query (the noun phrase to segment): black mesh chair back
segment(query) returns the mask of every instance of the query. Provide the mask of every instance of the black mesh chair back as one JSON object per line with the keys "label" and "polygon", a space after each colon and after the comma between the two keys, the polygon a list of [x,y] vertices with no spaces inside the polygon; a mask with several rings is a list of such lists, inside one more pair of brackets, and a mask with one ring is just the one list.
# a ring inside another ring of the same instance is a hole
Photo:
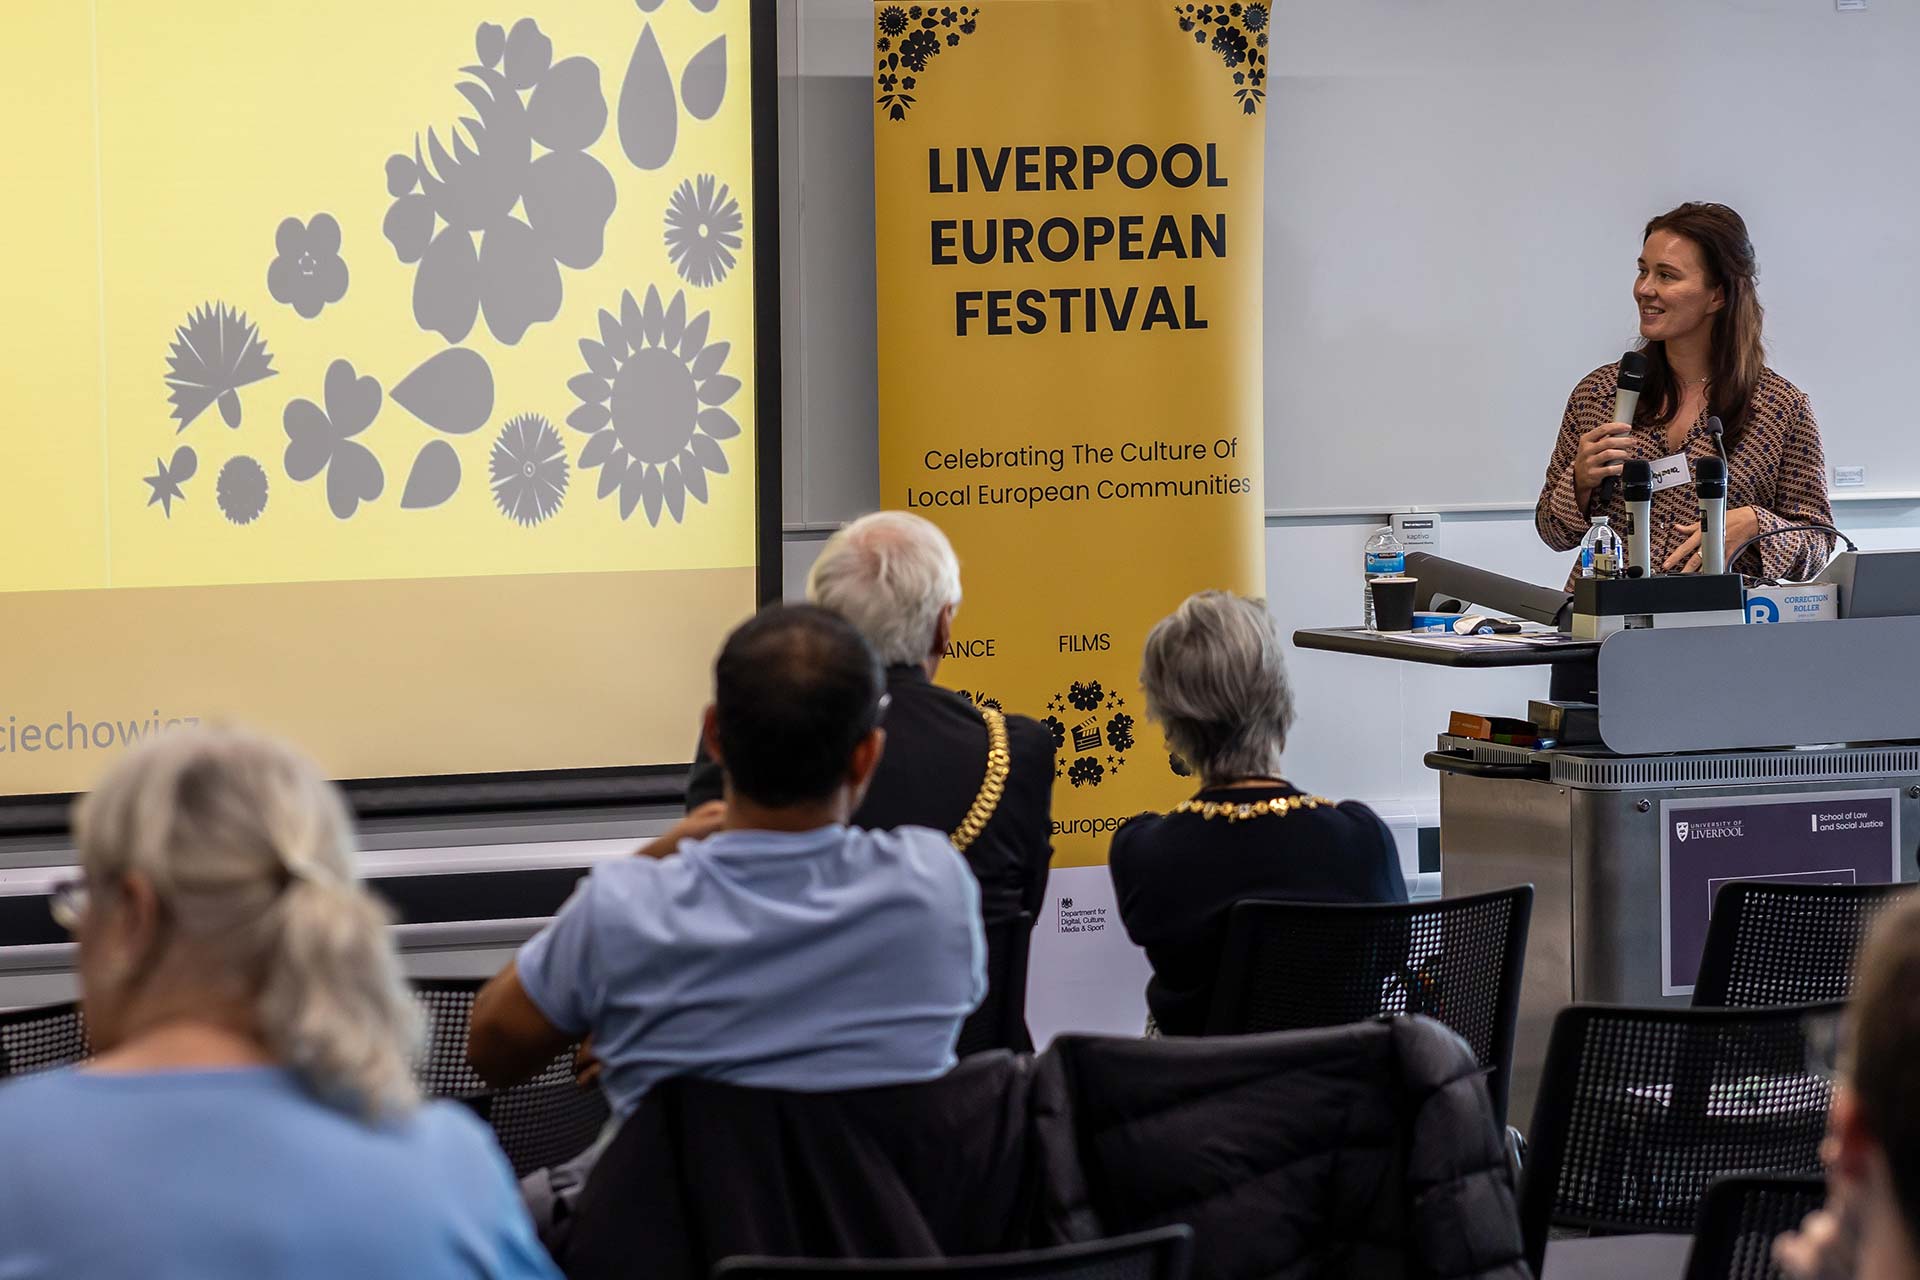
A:
{"label": "black mesh chair back", "polygon": [[1530,884],[1483,894],[1418,903],[1354,905],[1244,900],[1233,907],[1207,1034],[1237,1034],[1343,1025],[1385,1015],[1426,1014],[1465,1038],[1481,1065],[1489,1070],[1489,1086],[1498,1116],[1505,1122],[1510,1068],[1533,894]]}
{"label": "black mesh chair back", "polygon": [[1857,953],[1878,912],[1913,886],[1896,884],[1825,885],[1759,881],[1732,881],[1722,885],[1716,896],[1691,1003],[1701,1007],[1761,1007],[1843,1000],[1851,996]]}
{"label": "black mesh chair back", "polygon": [[1028,912],[988,925],[986,932],[988,991],[981,1005],[963,1024],[955,1048],[959,1057],[997,1049],[1025,1052],[1032,1048],[1025,1017],[1028,966],[1033,918]]}
{"label": "black mesh chair back", "polygon": [[1706,1193],[1685,1280],[1785,1280],[1785,1275],[1771,1259],[1774,1238],[1799,1226],[1806,1215],[1821,1207],[1827,1194],[1823,1178],[1768,1175],[1740,1175],[1713,1180]]}
{"label": "black mesh chair back", "polygon": [[896,1276],[903,1280],[1184,1280],[1189,1270],[1192,1233],[1185,1225],[1173,1225],[1137,1234],[1022,1253],[949,1258],[820,1260],[742,1257],[724,1259],[713,1269],[714,1280],[885,1280]]}
{"label": "black mesh chair back", "polygon": [[79,1004],[71,1003],[0,1013],[0,1080],[78,1063],[91,1056],[91,1048]]}
{"label": "black mesh chair back", "polygon": [[1548,1232],[1557,1226],[1591,1234],[1691,1232],[1709,1182],[1725,1173],[1816,1174],[1832,1085],[1808,1060],[1808,1024],[1836,1016],[1843,1005],[1829,1004],[1757,1010],[1582,1005],[1564,1008],[1554,1021],[1531,1129],[1521,1204],[1522,1228],[1536,1273],[1543,1262]]}
{"label": "black mesh chair back", "polygon": [[472,1008],[481,980],[417,980],[413,990],[428,1020],[426,1046],[415,1068],[416,1081],[426,1096],[462,1100],[487,1121],[518,1176],[567,1161],[582,1152],[596,1139],[611,1113],[600,1088],[577,1085],[573,1065],[574,1045],[561,1052],[530,1080],[503,1090],[490,1090],[470,1065],[466,1049]]}

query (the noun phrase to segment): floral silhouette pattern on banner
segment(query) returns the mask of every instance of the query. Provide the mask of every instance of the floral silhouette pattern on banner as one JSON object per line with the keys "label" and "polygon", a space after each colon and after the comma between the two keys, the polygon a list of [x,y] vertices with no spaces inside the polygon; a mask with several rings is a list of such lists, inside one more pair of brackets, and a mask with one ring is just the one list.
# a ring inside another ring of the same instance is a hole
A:
{"label": "floral silhouette pattern on banner", "polygon": [[1261,0],[1244,3],[1232,0],[1228,3],[1176,4],[1173,9],[1180,31],[1190,33],[1194,42],[1218,55],[1232,74],[1233,91],[1245,114],[1256,114],[1265,96],[1268,65],[1267,53],[1271,13],[1269,4]]}
{"label": "floral silhouette pattern on banner", "polygon": [[958,46],[962,38],[975,32],[981,12],[978,5],[908,5],[890,4],[881,6],[876,16],[876,102],[892,121],[902,121],[916,100],[919,78],[943,49]]}
{"label": "floral silhouette pattern on banner", "polygon": [[1076,681],[1050,699],[1042,723],[1052,738],[1056,753],[1055,777],[1078,787],[1097,787],[1124,767],[1128,753],[1136,745],[1134,716],[1125,711],[1125,698],[1097,681]]}

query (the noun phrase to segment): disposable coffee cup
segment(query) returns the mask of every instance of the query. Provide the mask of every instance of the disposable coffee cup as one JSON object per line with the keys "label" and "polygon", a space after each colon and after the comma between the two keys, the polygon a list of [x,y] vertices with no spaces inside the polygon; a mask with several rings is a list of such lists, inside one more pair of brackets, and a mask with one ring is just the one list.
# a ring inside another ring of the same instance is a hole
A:
{"label": "disposable coffee cup", "polygon": [[1405,576],[1385,576],[1372,578],[1369,585],[1372,592],[1377,632],[1409,632],[1412,626],[1417,584],[1417,578]]}

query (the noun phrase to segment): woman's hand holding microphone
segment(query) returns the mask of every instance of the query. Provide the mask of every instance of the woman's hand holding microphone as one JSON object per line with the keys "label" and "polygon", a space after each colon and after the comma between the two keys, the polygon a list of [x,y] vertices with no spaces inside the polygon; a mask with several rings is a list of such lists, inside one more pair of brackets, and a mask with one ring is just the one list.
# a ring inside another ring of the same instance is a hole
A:
{"label": "woman's hand holding microphone", "polygon": [[1633,450],[1626,446],[1633,429],[1628,423],[1615,421],[1603,424],[1584,433],[1580,437],[1572,467],[1576,504],[1583,513],[1588,512],[1594,495],[1603,480],[1620,475],[1624,461],[1635,456]]}

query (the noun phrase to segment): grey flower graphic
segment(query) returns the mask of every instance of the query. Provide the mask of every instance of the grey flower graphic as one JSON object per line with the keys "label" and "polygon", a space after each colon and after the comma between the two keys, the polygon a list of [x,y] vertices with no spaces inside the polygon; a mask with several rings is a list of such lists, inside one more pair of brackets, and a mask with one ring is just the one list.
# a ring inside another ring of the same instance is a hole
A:
{"label": "grey flower graphic", "polygon": [[599,261],[617,196],[612,176],[586,150],[604,131],[608,114],[597,65],[583,56],[552,61],[552,44],[531,18],[523,18],[506,34],[494,23],[480,26],[475,42],[481,65],[462,68],[470,78],[455,87],[478,114],[451,131],[452,155],[429,129],[424,154],[417,134],[412,156],[394,155],[387,163],[388,190],[395,198],[382,228],[402,263],[418,263],[413,292],[415,322],[455,343],[464,340],[480,314],[496,340],[516,345],[531,326],[557,316],[563,295],[560,266],[581,270]]}
{"label": "grey flower graphic", "polygon": [[233,524],[243,526],[250,524],[263,513],[268,497],[268,477],[260,463],[250,456],[238,455],[231,459],[222,467],[216,482],[216,501],[223,514]]}
{"label": "grey flower graphic", "polygon": [[341,234],[337,221],[328,213],[317,214],[307,224],[292,216],[283,220],[276,231],[276,256],[268,270],[268,289],[274,300],[292,306],[299,316],[309,319],[317,317],[326,305],[340,301],[348,290],[349,272],[340,254]]}
{"label": "grey flower graphic", "polygon": [[184,500],[183,485],[197,472],[197,455],[191,447],[183,445],[176,449],[169,462],[156,458],[156,474],[142,479],[152,490],[147,505],[163,505],[163,515],[170,519],[172,500]]}
{"label": "grey flower graphic", "polygon": [[383,400],[379,383],[371,377],[357,377],[351,362],[336,359],[328,368],[324,382],[325,410],[306,399],[294,399],[285,410],[283,424],[290,441],[283,461],[290,479],[303,483],[326,471],[329,508],[338,519],[352,518],[361,502],[378,499],[384,488],[384,474],[378,460],[368,448],[351,438],[365,430],[377,417]]}
{"label": "grey flower graphic", "polygon": [[649,523],[657,525],[663,506],[677,523],[683,520],[686,496],[707,502],[706,473],[725,474],[730,468],[719,442],[738,435],[741,427],[723,407],[741,387],[740,380],[721,372],[731,344],[707,341],[711,314],[703,312],[689,320],[683,291],[663,308],[658,290],[649,286],[643,308],[626,292],[618,319],[605,309],[599,313],[600,339],[579,342],[589,371],[575,376],[567,385],[582,402],[568,417],[567,425],[590,436],[576,464],[583,470],[599,466],[598,496],[605,499],[618,490],[622,520],[643,503]]}
{"label": "grey flower graphic", "polygon": [[241,312],[224,304],[207,303],[196,309],[176,331],[168,359],[169,371],[166,376],[172,413],[183,432],[207,406],[217,403],[223,419],[231,429],[240,427],[243,413],[237,389],[277,374],[257,327]]}
{"label": "grey flower graphic", "polygon": [[670,260],[681,277],[696,287],[706,287],[723,280],[736,264],[736,252],[741,248],[744,220],[737,201],[730,197],[730,189],[711,175],[701,175],[695,180],[683,181],[670,197],[665,217],[665,240]]}
{"label": "grey flower graphic", "polygon": [[507,421],[494,445],[490,461],[491,483],[496,504],[504,515],[528,528],[547,519],[558,510],[568,489],[569,471],[565,444],[550,423],[539,415],[521,415]]}

